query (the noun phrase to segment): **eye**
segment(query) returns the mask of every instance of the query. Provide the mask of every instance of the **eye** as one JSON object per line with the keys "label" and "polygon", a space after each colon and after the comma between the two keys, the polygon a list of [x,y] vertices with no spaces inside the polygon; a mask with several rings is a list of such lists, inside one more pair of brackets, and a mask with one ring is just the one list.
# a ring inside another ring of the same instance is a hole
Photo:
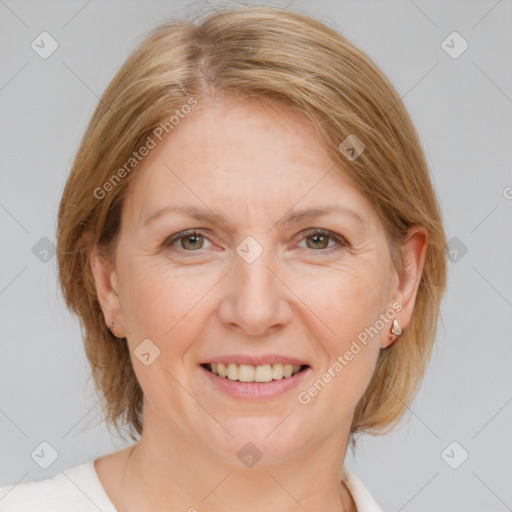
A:
{"label": "eye", "polygon": [[205,235],[195,230],[187,233],[179,233],[172,236],[164,242],[164,246],[169,247],[173,246],[176,242],[180,242],[178,249],[182,249],[188,252],[193,252],[204,248],[204,244],[205,240],[208,240]]}
{"label": "eye", "polygon": [[[305,239],[308,247],[309,248],[317,250],[332,249],[333,245],[329,246],[329,238],[335,242],[334,247],[337,243],[341,247],[348,247],[349,245],[347,241],[342,237],[332,232],[318,228],[306,231],[304,241]],[[309,239],[312,242],[308,242]]]}
{"label": "eye", "polygon": [[[334,250],[345,247],[350,247],[349,243],[345,238],[330,231],[318,228],[314,228],[305,232],[301,241],[305,239],[308,249],[312,249],[316,252],[334,249]],[[163,242],[163,246],[167,248],[175,246],[178,250],[182,250],[186,252],[196,252],[202,249],[209,248],[204,246],[206,240],[209,244],[210,243],[205,234],[197,230],[193,230],[188,232],[183,232],[173,235]],[[333,241],[333,244],[329,245],[329,240]]]}

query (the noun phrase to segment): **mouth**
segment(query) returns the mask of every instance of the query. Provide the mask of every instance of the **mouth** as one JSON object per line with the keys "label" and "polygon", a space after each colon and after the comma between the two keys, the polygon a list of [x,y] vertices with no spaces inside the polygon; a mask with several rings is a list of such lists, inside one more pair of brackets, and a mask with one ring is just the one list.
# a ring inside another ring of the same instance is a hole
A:
{"label": "mouth", "polygon": [[296,365],[279,363],[258,365],[227,363],[217,362],[219,363],[204,363],[199,365],[209,372],[221,378],[228,379],[234,381],[253,383],[269,383],[273,381],[285,380],[293,377],[298,374],[307,370],[310,365]]}

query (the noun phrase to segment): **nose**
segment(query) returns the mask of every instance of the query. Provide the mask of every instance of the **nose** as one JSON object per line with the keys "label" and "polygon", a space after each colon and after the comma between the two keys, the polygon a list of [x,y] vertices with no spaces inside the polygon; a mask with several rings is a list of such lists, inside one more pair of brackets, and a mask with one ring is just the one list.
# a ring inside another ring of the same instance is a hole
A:
{"label": "nose", "polygon": [[290,323],[292,318],[293,312],[291,301],[293,294],[290,289],[276,270],[275,259],[270,250],[265,250],[256,260],[249,263],[237,254],[235,256],[233,269],[229,274],[225,293],[220,303],[218,312],[221,321],[229,329],[239,330],[241,334],[246,334],[255,336],[268,335]]}

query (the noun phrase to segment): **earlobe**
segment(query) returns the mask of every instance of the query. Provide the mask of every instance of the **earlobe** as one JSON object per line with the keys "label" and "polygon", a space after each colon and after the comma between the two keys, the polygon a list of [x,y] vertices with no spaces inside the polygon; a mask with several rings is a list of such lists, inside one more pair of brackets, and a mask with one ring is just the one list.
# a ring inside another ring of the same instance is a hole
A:
{"label": "earlobe", "polygon": [[105,323],[116,337],[125,337],[126,335],[123,325],[124,324],[120,299],[118,289],[119,291],[117,272],[109,260],[98,253],[95,247],[91,252],[90,257],[90,265],[95,285],[97,296],[105,318]]}
{"label": "earlobe", "polygon": [[401,308],[397,313],[395,318],[398,328],[393,320],[388,333],[386,333],[381,342],[382,348],[385,348],[396,342],[399,337],[406,329],[412,317],[419,287],[423,271],[428,241],[428,234],[424,228],[419,226],[414,226],[410,230],[405,240],[402,245],[403,260],[404,264],[402,273],[398,277],[398,285],[394,295],[391,299],[391,304],[396,303],[400,304]]}

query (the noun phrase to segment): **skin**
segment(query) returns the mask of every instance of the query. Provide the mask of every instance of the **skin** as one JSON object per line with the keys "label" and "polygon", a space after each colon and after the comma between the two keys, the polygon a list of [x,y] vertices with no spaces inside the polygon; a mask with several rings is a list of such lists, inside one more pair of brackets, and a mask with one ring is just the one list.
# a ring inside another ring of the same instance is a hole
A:
{"label": "skin", "polygon": [[[114,333],[130,346],[133,366],[144,393],[144,432],[136,445],[95,460],[98,476],[114,505],[124,512],[146,510],[181,510],[222,511],[242,508],[246,512],[274,509],[282,511],[357,510],[349,492],[340,480],[354,409],[368,385],[380,350],[396,341],[389,322],[307,406],[298,402],[297,395],[320,377],[363,330],[396,302],[403,307],[396,317],[403,330],[410,322],[424,261],[427,234],[420,228],[412,229],[404,250],[405,272],[398,276],[392,265],[383,225],[369,202],[345,180],[341,170],[334,165],[313,127],[296,112],[225,98],[202,101],[143,161],[123,206],[119,245],[113,265],[93,253],[92,270],[107,326],[115,319]],[[197,365],[213,356],[235,354],[277,353],[299,357],[312,367],[300,386],[274,398],[259,402],[235,399],[214,388]],[[331,202],[353,209],[364,219],[364,225],[347,215],[336,213],[284,225],[276,223],[292,210],[319,207]],[[160,209],[170,205],[207,207],[228,222],[197,220],[168,212],[144,226],[144,220]],[[147,337],[160,349],[160,356],[146,367],[132,352]],[[254,237],[264,250],[250,265],[235,250],[248,235]],[[237,457],[238,451],[249,441],[264,455],[251,469],[244,466]],[[187,246],[188,237],[177,238],[171,246],[163,245],[170,236],[193,228],[204,234]],[[310,228],[323,228],[347,239],[348,245],[307,233]]]}

